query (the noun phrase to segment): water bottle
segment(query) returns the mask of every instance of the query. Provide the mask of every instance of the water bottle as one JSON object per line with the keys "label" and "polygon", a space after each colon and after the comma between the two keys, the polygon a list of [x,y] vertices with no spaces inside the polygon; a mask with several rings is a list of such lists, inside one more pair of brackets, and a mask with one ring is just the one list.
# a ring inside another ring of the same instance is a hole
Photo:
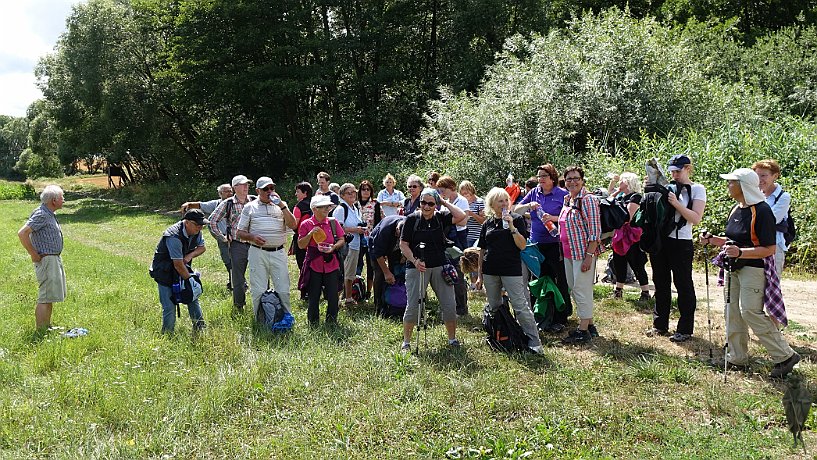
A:
{"label": "water bottle", "polygon": [[281,202],[281,201],[280,197],[276,196],[273,196],[271,199],[271,203],[275,205],[279,205]]}
{"label": "water bottle", "polygon": [[173,297],[176,302],[181,302],[181,296],[182,288],[181,281],[178,281],[172,285],[172,289]]}
{"label": "water bottle", "polygon": [[548,220],[543,223],[551,236],[555,237],[559,236],[559,230],[558,226],[551,221],[549,220]]}
{"label": "water bottle", "polygon": [[[502,222],[503,229],[508,229],[509,227],[509,225],[507,221],[503,219]],[[508,215],[509,215],[509,212],[507,208],[504,208],[502,212],[502,214],[503,218]]]}
{"label": "water bottle", "polygon": [[514,179],[514,177],[510,171],[506,179],[506,185],[510,187],[513,183]]}

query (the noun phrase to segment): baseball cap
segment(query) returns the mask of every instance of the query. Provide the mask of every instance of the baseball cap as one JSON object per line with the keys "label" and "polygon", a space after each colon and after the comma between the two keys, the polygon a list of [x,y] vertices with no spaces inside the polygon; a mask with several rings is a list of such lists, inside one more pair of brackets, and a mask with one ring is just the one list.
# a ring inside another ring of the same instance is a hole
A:
{"label": "baseball cap", "polygon": [[241,184],[246,184],[250,182],[251,182],[246,176],[242,175],[237,175],[232,178],[231,185],[234,187]]}
{"label": "baseball cap", "polygon": [[692,164],[690,159],[687,155],[679,154],[672,157],[668,163],[668,167],[669,171],[677,171],[683,169],[684,165]]}
{"label": "baseball cap", "polygon": [[199,209],[191,209],[185,213],[183,218],[186,220],[190,220],[194,222],[199,225],[205,225],[209,223],[209,222],[204,213],[204,212]]}
{"label": "baseball cap", "polygon": [[272,185],[275,186],[275,184],[271,178],[266,176],[261,176],[256,182],[256,188],[258,189],[262,189],[268,186],[268,185]]}

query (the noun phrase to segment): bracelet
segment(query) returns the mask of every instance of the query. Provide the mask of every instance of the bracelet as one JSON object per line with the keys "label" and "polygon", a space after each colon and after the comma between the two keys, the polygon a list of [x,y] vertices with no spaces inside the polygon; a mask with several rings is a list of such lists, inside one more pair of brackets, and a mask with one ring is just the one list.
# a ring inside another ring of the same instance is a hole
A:
{"label": "bracelet", "polygon": [[743,253],[742,249],[738,248],[739,252],[736,258],[741,258]]}
{"label": "bracelet", "polygon": [[586,252],[586,256],[590,256],[592,257],[596,255],[594,253]]}

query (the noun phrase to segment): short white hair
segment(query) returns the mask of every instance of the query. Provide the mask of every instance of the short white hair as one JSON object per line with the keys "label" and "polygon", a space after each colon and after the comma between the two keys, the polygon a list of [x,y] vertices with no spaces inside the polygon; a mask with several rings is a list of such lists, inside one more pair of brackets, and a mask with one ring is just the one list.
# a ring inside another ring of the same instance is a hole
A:
{"label": "short white hair", "polygon": [[57,199],[64,194],[63,190],[58,185],[52,184],[47,186],[46,186],[40,195],[41,203],[45,204]]}
{"label": "short white hair", "polygon": [[221,194],[223,191],[227,191],[228,190],[232,191],[232,187],[230,184],[224,183],[226,184],[221,184],[221,185],[217,187],[217,193]]}
{"label": "short white hair", "polygon": [[419,184],[421,187],[423,184],[423,182],[422,178],[415,174],[411,174],[406,180],[406,186],[410,185],[414,183]]}

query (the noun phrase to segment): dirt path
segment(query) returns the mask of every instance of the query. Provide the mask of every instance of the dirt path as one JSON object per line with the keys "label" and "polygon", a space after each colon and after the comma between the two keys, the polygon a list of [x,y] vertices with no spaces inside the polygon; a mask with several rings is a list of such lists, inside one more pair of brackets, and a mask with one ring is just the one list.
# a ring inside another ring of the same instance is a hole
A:
{"label": "dirt path", "polygon": [[[782,289],[788,318],[812,330],[817,331],[817,308],[815,308],[815,300],[817,300],[817,281],[807,281],[788,279],[784,277],[782,281]],[[724,301],[722,288],[717,286],[717,267],[710,267],[710,299],[712,311],[722,315],[724,310]],[[703,303],[705,309],[706,283],[704,270],[693,271],[693,276],[700,309]],[[600,278],[604,276],[604,272],[606,268],[606,260],[600,260],[598,271]],[[629,289],[637,289],[636,285],[630,285]],[[654,290],[651,284],[649,289]],[[648,266],[648,274],[651,273]],[[673,287],[673,295],[676,293]]]}

